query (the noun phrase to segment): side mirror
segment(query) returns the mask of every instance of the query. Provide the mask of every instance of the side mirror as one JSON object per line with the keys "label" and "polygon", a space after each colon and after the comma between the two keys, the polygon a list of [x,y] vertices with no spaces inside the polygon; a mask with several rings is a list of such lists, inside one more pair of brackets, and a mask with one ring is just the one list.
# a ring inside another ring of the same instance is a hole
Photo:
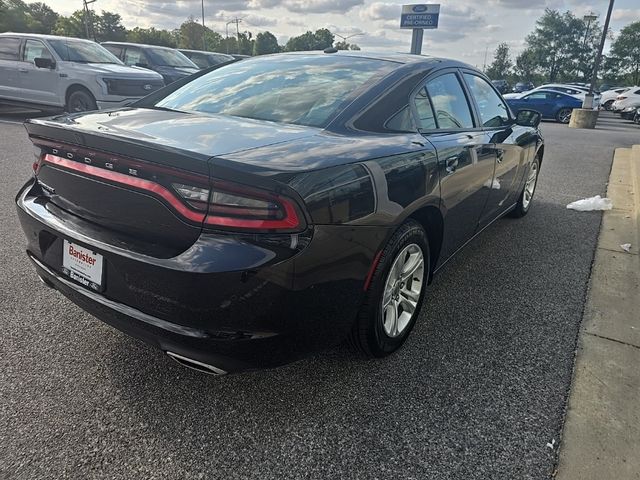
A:
{"label": "side mirror", "polygon": [[54,69],[56,65],[55,61],[50,58],[35,58],[34,61],[35,65],[39,68],[43,68]]}
{"label": "side mirror", "polygon": [[528,127],[532,127],[537,128],[541,121],[541,114],[537,111],[525,109],[519,109],[516,115],[516,124],[522,126]]}

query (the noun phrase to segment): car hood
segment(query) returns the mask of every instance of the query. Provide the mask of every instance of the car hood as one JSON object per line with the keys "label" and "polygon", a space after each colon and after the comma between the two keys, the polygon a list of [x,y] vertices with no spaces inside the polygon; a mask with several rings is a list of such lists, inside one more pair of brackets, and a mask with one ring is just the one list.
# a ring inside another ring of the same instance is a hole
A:
{"label": "car hood", "polygon": [[200,71],[198,68],[184,67],[160,66],[159,65],[156,69],[158,72],[164,75],[168,75],[174,77],[178,76],[181,77],[187,76],[196,73]]}
{"label": "car hood", "polygon": [[210,157],[223,155],[294,140],[316,135],[320,130],[316,128],[261,121],[228,116],[139,108],[126,108],[107,112],[87,112],[80,114],[66,115],[38,121],[50,125],[85,133],[116,138],[129,142],[192,152]]}
{"label": "car hood", "polygon": [[128,77],[145,78],[157,80],[161,78],[161,76],[155,72],[139,67],[115,64],[95,63],[89,63],[87,64],[81,64],[81,65],[90,67],[92,71],[97,73],[110,74],[117,76]]}

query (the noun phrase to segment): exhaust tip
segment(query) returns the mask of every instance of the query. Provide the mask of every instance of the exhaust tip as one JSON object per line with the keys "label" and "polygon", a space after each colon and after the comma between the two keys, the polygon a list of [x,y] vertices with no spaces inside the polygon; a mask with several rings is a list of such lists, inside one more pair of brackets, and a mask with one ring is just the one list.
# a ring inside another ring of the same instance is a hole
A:
{"label": "exhaust tip", "polygon": [[43,284],[48,287],[52,289],[55,289],[55,287],[52,282],[39,275],[38,276],[38,277]]}
{"label": "exhaust tip", "polygon": [[201,372],[212,375],[215,375],[219,376],[227,374],[228,372],[215,366],[204,363],[175,353],[170,351],[166,351],[166,354],[171,358],[183,366]]}

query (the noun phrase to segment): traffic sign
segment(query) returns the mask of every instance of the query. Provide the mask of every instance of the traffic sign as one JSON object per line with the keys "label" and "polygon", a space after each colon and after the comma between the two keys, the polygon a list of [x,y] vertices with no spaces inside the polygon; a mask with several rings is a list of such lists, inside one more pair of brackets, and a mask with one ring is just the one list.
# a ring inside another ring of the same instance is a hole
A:
{"label": "traffic sign", "polygon": [[410,5],[403,5],[402,10],[400,28],[407,29],[436,29],[438,26],[440,4],[414,4]]}

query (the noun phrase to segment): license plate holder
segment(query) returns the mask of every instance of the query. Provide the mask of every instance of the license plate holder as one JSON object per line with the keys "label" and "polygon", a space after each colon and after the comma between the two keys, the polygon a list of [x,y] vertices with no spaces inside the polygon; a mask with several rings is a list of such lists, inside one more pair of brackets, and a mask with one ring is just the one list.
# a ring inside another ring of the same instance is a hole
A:
{"label": "license plate holder", "polygon": [[103,291],[103,256],[95,251],[64,239],[63,245],[62,266],[62,272],[67,276],[76,282],[86,287],[95,291]]}

